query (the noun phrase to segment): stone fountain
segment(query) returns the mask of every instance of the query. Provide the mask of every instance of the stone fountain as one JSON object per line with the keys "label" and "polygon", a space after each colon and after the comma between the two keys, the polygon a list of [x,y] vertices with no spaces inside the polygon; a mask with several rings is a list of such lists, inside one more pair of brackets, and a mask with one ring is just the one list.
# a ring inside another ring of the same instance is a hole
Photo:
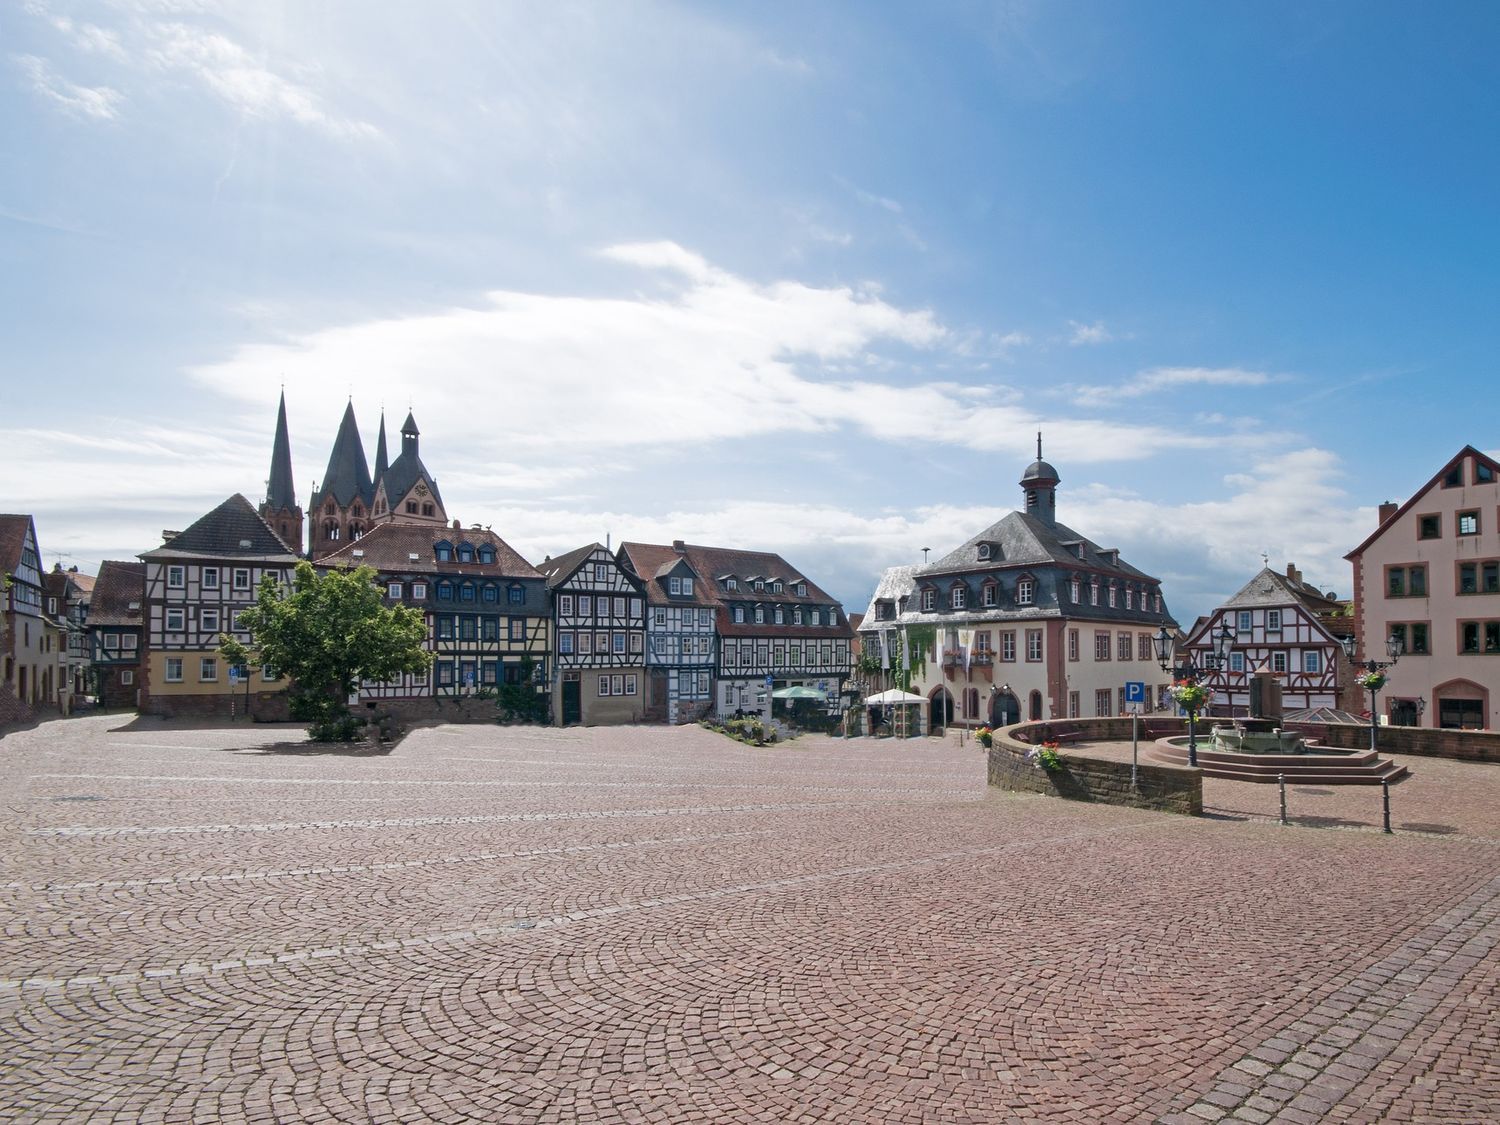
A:
{"label": "stone fountain", "polygon": [[1249,697],[1249,717],[1237,720],[1226,726],[1216,725],[1210,729],[1214,750],[1247,754],[1295,754],[1307,752],[1304,741],[1298,734],[1282,731],[1283,710],[1281,685],[1273,673],[1263,668],[1252,673],[1248,681]]}

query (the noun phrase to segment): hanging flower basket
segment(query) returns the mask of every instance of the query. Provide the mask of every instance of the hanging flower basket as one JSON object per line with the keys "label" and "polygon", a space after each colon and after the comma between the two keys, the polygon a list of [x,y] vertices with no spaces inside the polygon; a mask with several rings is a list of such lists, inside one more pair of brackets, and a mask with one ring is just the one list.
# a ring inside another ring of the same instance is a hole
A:
{"label": "hanging flower basket", "polygon": [[1175,702],[1184,710],[1194,714],[1201,711],[1208,702],[1210,694],[1207,688],[1195,682],[1189,681],[1180,681],[1172,687],[1170,693]]}
{"label": "hanging flower basket", "polygon": [[1358,683],[1366,691],[1378,692],[1387,684],[1387,677],[1383,673],[1376,671],[1367,674],[1359,678]]}

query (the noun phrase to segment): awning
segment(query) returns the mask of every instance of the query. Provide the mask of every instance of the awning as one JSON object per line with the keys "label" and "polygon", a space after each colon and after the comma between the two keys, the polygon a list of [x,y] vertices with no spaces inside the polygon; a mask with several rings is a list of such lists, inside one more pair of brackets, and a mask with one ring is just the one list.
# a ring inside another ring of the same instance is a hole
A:
{"label": "awning", "polygon": [[822,700],[826,698],[824,693],[813,688],[797,685],[775,690],[771,693],[772,699],[791,700]]}
{"label": "awning", "polygon": [[890,689],[865,698],[866,705],[919,704],[926,702],[925,697],[896,689]]}

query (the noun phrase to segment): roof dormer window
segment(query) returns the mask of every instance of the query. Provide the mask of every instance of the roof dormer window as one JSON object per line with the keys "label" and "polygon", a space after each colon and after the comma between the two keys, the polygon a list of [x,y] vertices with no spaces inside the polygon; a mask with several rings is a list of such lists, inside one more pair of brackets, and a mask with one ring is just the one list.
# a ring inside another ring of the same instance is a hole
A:
{"label": "roof dormer window", "polygon": [[734,576],[724,578],[725,589],[728,591],[738,591],[738,581]]}
{"label": "roof dormer window", "polygon": [[487,565],[491,565],[495,563],[496,559],[496,554],[494,548],[489,545],[484,545],[479,548],[478,554],[480,562]]}
{"label": "roof dormer window", "polygon": [[452,545],[445,541],[434,544],[434,553],[436,561],[444,562],[453,560],[453,550]]}
{"label": "roof dormer window", "polygon": [[1018,605],[1030,605],[1034,603],[1035,597],[1035,581],[1028,577],[1019,579],[1017,584],[1016,599]]}
{"label": "roof dormer window", "polygon": [[921,605],[923,612],[930,612],[935,610],[936,604],[937,591],[931,588],[927,588],[922,591]]}
{"label": "roof dormer window", "polygon": [[980,543],[978,546],[978,560],[988,560],[992,558],[992,546],[988,543]]}
{"label": "roof dormer window", "polygon": [[467,563],[472,563],[474,559],[474,549],[470,543],[462,543],[458,549],[458,558],[460,562]]}
{"label": "roof dormer window", "polygon": [[962,609],[966,607],[967,593],[966,587],[960,584],[953,586],[950,592],[950,606],[954,609]]}

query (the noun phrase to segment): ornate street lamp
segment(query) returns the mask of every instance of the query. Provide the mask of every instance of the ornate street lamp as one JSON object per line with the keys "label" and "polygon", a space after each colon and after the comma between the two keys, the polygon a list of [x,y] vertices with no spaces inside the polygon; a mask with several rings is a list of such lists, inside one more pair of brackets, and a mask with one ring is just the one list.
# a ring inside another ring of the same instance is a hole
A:
{"label": "ornate street lamp", "polygon": [[1174,644],[1173,638],[1163,623],[1153,640],[1157,660],[1162,670],[1170,670],[1178,686],[1174,693],[1188,714],[1189,751],[1189,765],[1196,768],[1198,764],[1196,741],[1196,715],[1207,700],[1204,689],[1199,684],[1200,678],[1207,679],[1215,673],[1228,668],[1230,651],[1236,636],[1223,619],[1218,630],[1209,633],[1211,651],[1203,657],[1201,665],[1195,661],[1191,650],[1184,654],[1183,662],[1173,667],[1172,663]]}
{"label": "ornate street lamp", "polygon": [[1404,639],[1394,631],[1386,640],[1386,650],[1391,659],[1385,662],[1369,659],[1361,662],[1355,659],[1359,639],[1352,634],[1341,638],[1340,642],[1353,667],[1363,667],[1366,674],[1358,680],[1360,686],[1370,692],[1370,751],[1376,751],[1378,726],[1377,699],[1378,692],[1385,686],[1387,678],[1383,673],[1383,669],[1393,666],[1404,652]]}

